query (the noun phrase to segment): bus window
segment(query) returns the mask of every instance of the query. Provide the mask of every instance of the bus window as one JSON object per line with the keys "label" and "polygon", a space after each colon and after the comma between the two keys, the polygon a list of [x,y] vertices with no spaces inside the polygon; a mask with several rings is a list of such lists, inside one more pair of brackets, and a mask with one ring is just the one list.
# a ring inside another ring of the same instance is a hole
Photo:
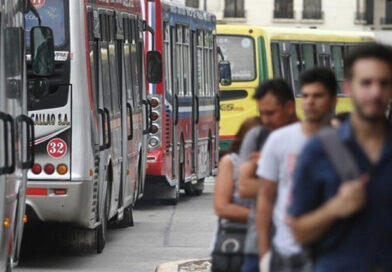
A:
{"label": "bus window", "polygon": [[203,42],[204,46],[203,53],[204,64],[202,68],[203,68],[204,78],[204,96],[210,96],[210,91],[211,85],[209,84],[210,80],[210,64],[208,52],[209,48],[209,33],[207,32],[204,33],[204,38]]}
{"label": "bus window", "polygon": [[172,83],[171,72],[171,61],[170,42],[171,44],[170,35],[170,27],[168,23],[164,21],[164,34],[163,32],[164,38],[164,71],[165,79],[164,77],[165,83],[165,91],[169,93],[170,94],[172,94],[172,86],[171,81]]}
{"label": "bus window", "polygon": [[138,33],[135,31],[137,30],[136,26],[137,22],[136,19],[129,19],[129,24],[131,32],[131,69],[133,84],[133,86],[134,108],[138,108],[140,105],[141,98],[140,97],[140,91],[139,89],[141,85],[139,81],[140,77],[140,72],[138,69],[138,59],[137,52],[138,54],[137,43],[137,39]]}
{"label": "bus window", "polygon": [[190,82],[190,54],[190,33],[189,28],[184,26],[183,29],[183,59],[183,64],[182,62],[184,74],[183,75],[183,87],[184,95],[191,95],[189,86]]}
{"label": "bus window", "polygon": [[114,114],[118,114],[120,111],[120,102],[119,98],[120,94],[118,71],[118,64],[117,51],[115,39],[115,30],[116,32],[115,23],[115,19],[113,15],[108,15],[109,29],[109,61],[110,75],[112,103],[112,109]]}
{"label": "bus window", "polygon": [[138,89],[138,99],[139,97],[138,104],[140,105],[143,98],[143,93],[144,89],[142,85],[144,81],[143,64],[144,51],[143,32],[142,30],[140,21],[136,20],[135,21],[135,26],[136,40],[137,48],[136,46],[137,52],[137,65],[136,70],[137,68],[138,84],[139,82]]}
{"label": "bus window", "polygon": [[291,86],[292,82],[291,63],[291,60],[290,55],[283,55],[282,58],[282,71],[283,77]]}
{"label": "bus window", "polygon": [[125,39],[123,47],[123,52],[125,63],[125,80],[127,92],[127,96],[130,101],[131,99],[134,106],[133,87],[132,73],[131,54],[130,42],[131,40],[131,32],[130,28],[129,19],[125,18],[127,19],[123,19],[124,29],[124,37]]}
{"label": "bus window", "polygon": [[238,36],[220,35],[217,39],[217,44],[221,49],[224,56],[226,60],[230,61],[232,69],[232,81],[253,81],[256,77],[256,68],[255,45],[253,37],[243,36]]}
{"label": "bus window", "polygon": [[208,49],[209,53],[208,57],[209,61],[209,70],[210,68],[209,77],[209,92],[210,90],[209,96],[212,97],[213,97],[215,93],[214,86],[214,70],[215,68],[214,63],[213,47],[214,49],[213,34],[211,33],[209,33],[209,47]]}
{"label": "bus window", "polygon": [[183,63],[182,58],[183,60],[182,51],[182,46],[183,38],[182,33],[183,31],[182,26],[178,25],[176,27],[176,32],[175,39],[176,37],[175,56],[175,64],[176,62],[175,69],[175,87],[176,91],[179,96],[184,96],[184,91],[182,87],[183,67]]}
{"label": "bus window", "polygon": [[280,62],[280,55],[279,44],[275,43],[272,43],[271,46],[272,58],[273,70],[273,74],[274,78],[281,78],[282,76]]}
{"label": "bus window", "polygon": [[196,74],[197,83],[198,95],[202,96],[204,93],[203,86],[204,88],[203,80],[202,67],[204,66],[203,63],[203,33],[201,30],[197,30],[197,61],[196,70],[197,76]]}
{"label": "bus window", "polygon": [[98,73],[98,50],[97,43],[94,37],[94,17],[92,12],[88,12],[88,35],[89,43],[90,55],[89,53],[90,59],[90,63],[91,85],[94,104],[96,108],[97,110],[99,106],[99,98],[98,85],[99,87],[98,78],[99,80]]}
{"label": "bus window", "polygon": [[339,84],[339,93],[341,93],[341,83],[343,82],[344,76],[344,47],[339,45],[335,45],[331,46],[332,69],[334,70],[336,77],[337,80]]}
{"label": "bus window", "polygon": [[105,108],[106,108],[110,111],[112,110],[111,99],[111,87],[109,73],[110,73],[109,68],[109,64],[108,41],[108,25],[107,16],[104,14],[100,14],[101,37],[102,37],[101,41],[100,42],[100,58],[102,66],[102,71],[100,75],[102,76],[103,98],[103,103]]}
{"label": "bus window", "polygon": [[300,50],[300,45],[298,44],[291,44],[290,51],[292,67],[293,79],[294,84],[293,88],[296,95],[298,95],[300,94],[299,85],[299,74],[301,73],[302,69],[302,64]]}
{"label": "bus window", "polygon": [[312,68],[317,65],[317,59],[316,46],[313,44],[302,44],[302,53],[304,69],[308,69]]}

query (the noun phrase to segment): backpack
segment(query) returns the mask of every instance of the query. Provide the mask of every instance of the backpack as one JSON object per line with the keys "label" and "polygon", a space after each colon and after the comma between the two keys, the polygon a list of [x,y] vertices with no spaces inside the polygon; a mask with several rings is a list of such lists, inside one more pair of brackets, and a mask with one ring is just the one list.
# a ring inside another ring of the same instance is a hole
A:
{"label": "backpack", "polygon": [[[320,142],[325,152],[337,174],[342,182],[353,180],[359,178],[361,174],[359,167],[352,153],[342,140],[337,129],[330,127],[326,127],[319,132],[316,137]],[[347,218],[336,223],[332,229],[327,234],[331,234],[327,239],[323,239],[310,246],[311,254],[314,257],[321,253],[329,252],[335,249],[344,238],[349,231],[352,225],[353,218]]]}

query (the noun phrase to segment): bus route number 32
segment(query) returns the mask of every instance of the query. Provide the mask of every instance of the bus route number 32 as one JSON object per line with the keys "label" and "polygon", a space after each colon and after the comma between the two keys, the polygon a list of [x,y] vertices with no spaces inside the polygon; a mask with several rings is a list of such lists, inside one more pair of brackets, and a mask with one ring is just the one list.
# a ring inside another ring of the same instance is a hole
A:
{"label": "bus route number 32", "polygon": [[57,159],[61,158],[65,156],[67,152],[67,145],[65,141],[59,138],[55,138],[51,140],[50,140],[48,144],[47,145],[47,153],[53,158]]}

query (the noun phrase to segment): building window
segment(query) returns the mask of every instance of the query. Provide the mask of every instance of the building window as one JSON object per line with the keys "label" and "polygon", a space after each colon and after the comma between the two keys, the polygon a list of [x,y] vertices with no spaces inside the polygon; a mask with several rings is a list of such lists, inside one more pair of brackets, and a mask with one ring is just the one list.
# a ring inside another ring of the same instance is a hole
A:
{"label": "building window", "polygon": [[355,21],[360,22],[362,22],[369,25],[374,23],[374,0],[357,0],[356,6]]}
{"label": "building window", "polygon": [[244,0],[225,0],[225,4],[224,17],[235,18],[243,18],[245,17],[244,4]]}
{"label": "building window", "polygon": [[387,0],[386,2],[386,6],[385,11],[386,9],[386,15],[384,24],[386,24],[391,25],[392,23],[392,2],[391,0]]}
{"label": "building window", "polygon": [[199,0],[186,0],[186,6],[194,8],[199,8]]}
{"label": "building window", "polygon": [[323,19],[322,4],[321,0],[304,0],[303,5],[303,11],[302,18],[305,19],[314,19],[319,20]]}
{"label": "building window", "polygon": [[293,19],[294,17],[293,0],[275,0],[274,17],[274,18],[279,19]]}

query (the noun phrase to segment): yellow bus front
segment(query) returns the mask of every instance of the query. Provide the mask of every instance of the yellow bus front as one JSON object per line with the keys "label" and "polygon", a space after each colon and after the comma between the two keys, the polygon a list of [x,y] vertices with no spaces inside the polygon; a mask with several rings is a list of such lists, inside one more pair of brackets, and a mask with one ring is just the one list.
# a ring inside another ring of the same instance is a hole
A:
{"label": "yellow bus front", "polygon": [[247,118],[258,115],[257,107],[253,98],[255,91],[259,84],[266,76],[260,68],[260,57],[261,59],[260,47],[265,45],[260,44],[259,34],[255,33],[254,29],[247,26],[237,26],[221,25],[217,27],[218,35],[217,42],[226,60],[230,61],[232,70],[232,77],[233,83],[229,86],[220,86],[220,95],[221,99],[220,108],[221,112],[220,131],[220,151],[225,152],[229,147],[242,122]]}

